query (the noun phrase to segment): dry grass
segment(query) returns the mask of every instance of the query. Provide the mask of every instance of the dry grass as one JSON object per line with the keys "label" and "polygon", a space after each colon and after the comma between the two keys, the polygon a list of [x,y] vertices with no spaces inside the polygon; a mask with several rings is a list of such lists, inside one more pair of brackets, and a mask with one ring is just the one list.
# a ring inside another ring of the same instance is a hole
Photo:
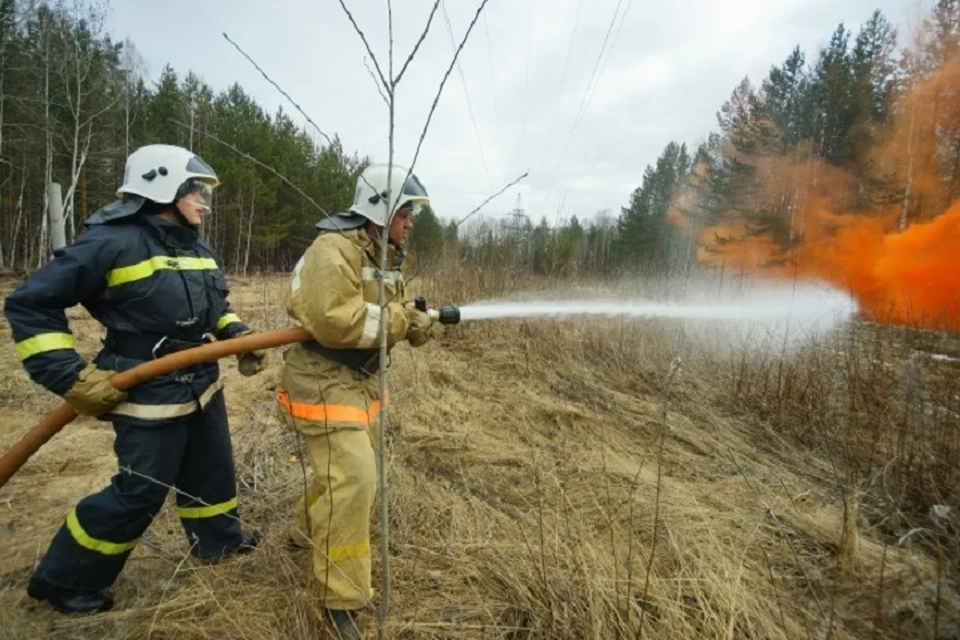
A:
{"label": "dry grass", "polygon": [[[917,335],[862,325],[789,353],[740,345],[721,354],[706,349],[700,338],[664,322],[567,320],[470,323],[451,328],[419,352],[400,346],[391,369],[392,423],[389,434],[391,609],[384,631],[388,638],[770,638],[951,638],[960,624],[956,585],[957,535],[949,521],[928,516],[932,504],[957,505],[957,389],[946,363],[918,355]],[[73,501],[106,482],[113,466],[108,428],[80,420],[55,438],[0,493],[0,524],[7,542],[0,554],[0,634],[15,638],[323,638],[309,579],[309,553],[286,548],[287,525],[303,488],[299,440],[282,429],[272,410],[280,358],[273,356],[272,367],[255,379],[240,378],[232,362],[224,363],[236,452],[243,517],[268,535],[264,549],[212,568],[189,561],[173,508],[162,511],[116,584],[117,610],[81,618],[61,616],[27,598],[22,590],[37,558]],[[552,283],[523,281],[505,271],[456,269],[414,280],[411,289],[435,301],[467,301],[523,289],[557,294]],[[17,369],[8,332],[0,349],[7,373],[0,380],[6,423],[0,446],[7,446],[54,403]],[[287,324],[275,301],[282,277],[234,279],[234,305],[243,316],[264,329]],[[96,324],[77,313],[81,350],[96,349]],[[370,638],[376,635],[376,611],[362,616]],[[664,382],[677,357],[682,365],[670,384]]]}

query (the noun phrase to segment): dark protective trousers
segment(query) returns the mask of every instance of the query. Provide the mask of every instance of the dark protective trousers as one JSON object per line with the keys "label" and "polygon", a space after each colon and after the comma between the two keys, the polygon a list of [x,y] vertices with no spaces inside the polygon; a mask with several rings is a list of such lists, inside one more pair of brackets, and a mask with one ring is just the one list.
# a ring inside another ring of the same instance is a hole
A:
{"label": "dark protective trousers", "polygon": [[106,488],[81,500],[55,535],[37,570],[49,582],[60,587],[83,590],[99,590],[111,585],[122,569],[130,553],[163,505],[170,486],[176,486],[178,511],[193,554],[202,559],[214,559],[239,546],[242,539],[238,515],[233,455],[223,394],[219,392],[203,409],[188,416],[146,427],[118,420],[114,422],[116,437],[114,447],[120,468]]}

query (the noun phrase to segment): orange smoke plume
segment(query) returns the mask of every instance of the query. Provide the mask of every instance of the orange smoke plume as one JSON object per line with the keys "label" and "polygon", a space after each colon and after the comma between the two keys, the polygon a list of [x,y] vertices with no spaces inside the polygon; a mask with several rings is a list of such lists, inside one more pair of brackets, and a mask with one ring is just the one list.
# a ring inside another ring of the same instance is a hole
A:
{"label": "orange smoke plume", "polygon": [[[877,321],[960,332],[960,200],[956,200],[960,185],[954,147],[943,143],[947,140],[960,140],[960,102],[953,97],[960,93],[960,57],[954,57],[935,71],[925,73],[900,100],[897,115],[886,134],[860,165],[873,175],[858,175],[827,163],[802,144],[788,156],[756,155],[737,158],[753,168],[755,178],[749,197],[734,203],[709,225],[700,224],[687,212],[705,182],[696,168],[676,197],[670,221],[695,233],[699,240],[698,257],[702,264],[791,279],[820,279],[845,289],[857,299],[863,314]],[[870,204],[870,184],[882,183],[892,197],[878,197],[885,205]]]}
{"label": "orange smoke plume", "polygon": [[895,231],[898,214],[895,210],[885,215],[835,214],[815,206],[802,208],[800,215],[805,223],[797,225],[797,241],[792,249],[785,249],[766,234],[752,237],[744,233],[742,225],[720,224],[701,230],[699,257],[702,263],[787,279],[821,279],[849,291],[857,300],[862,311],[873,320],[935,329],[960,330],[960,204],[960,200],[944,213],[927,222],[915,223],[902,232]]}
{"label": "orange smoke plume", "polygon": [[882,318],[884,313],[889,312],[889,318],[896,322],[960,331],[960,200],[946,212],[927,223],[915,224],[902,233],[890,234],[884,237],[872,275],[883,294],[878,302],[889,301],[890,309],[880,308],[872,309],[875,315]]}

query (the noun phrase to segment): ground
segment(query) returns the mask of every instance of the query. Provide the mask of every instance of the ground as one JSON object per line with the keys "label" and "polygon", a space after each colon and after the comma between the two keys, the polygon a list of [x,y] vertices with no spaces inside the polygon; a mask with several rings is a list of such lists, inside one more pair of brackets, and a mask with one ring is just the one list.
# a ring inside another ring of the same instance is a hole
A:
{"label": "ground", "polygon": [[[389,589],[376,562],[377,601],[360,617],[368,637],[376,637],[379,604],[390,598],[384,633],[388,638],[956,638],[960,608],[941,567],[921,546],[894,545],[860,509],[854,488],[839,481],[835,461],[816,448],[764,426],[762,411],[725,401],[724,394],[743,378],[745,355],[704,358],[668,325],[584,320],[475,323],[450,328],[423,349],[396,348],[390,371],[391,401],[386,462],[389,470]],[[171,503],[159,514],[114,587],[118,604],[111,613],[66,617],[25,596],[27,578],[65,515],[78,499],[104,485],[115,470],[110,427],[88,418],[77,419],[51,440],[0,491],[0,608],[4,613],[0,638],[322,638],[307,552],[287,547],[287,531],[305,474],[299,440],[276,420],[274,399],[282,361],[276,349],[262,374],[241,378],[232,359],[221,362],[236,452],[242,517],[267,535],[262,549],[211,568],[191,561]],[[60,400],[31,383],[17,361],[7,325],[0,327],[0,403],[4,414],[0,450],[8,449]],[[234,309],[260,331],[288,325],[277,303],[285,276],[232,278]],[[91,356],[99,346],[100,327],[81,309],[68,311],[81,354]]]}

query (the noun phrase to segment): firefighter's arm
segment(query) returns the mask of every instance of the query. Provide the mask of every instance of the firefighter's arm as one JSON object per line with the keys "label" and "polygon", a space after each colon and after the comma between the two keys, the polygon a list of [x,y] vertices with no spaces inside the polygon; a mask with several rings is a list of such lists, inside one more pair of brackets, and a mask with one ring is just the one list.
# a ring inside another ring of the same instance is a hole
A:
{"label": "firefighter's arm", "polygon": [[214,335],[219,340],[229,339],[252,333],[252,331],[233,310],[228,303],[227,303],[214,328]]}
{"label": "firefighter's arm", "polygon": [[220,298],[219,302],[221,306],[217,320],[213,329],[213,333],[217,340],[223,340],[238,337],[253,332],[232,309],[228,300],[229,292],[229,286],[224,271],[222,262],[218,255],[207,245],[203,243],[203,249],[212,256],[219,268],[213,273],[215,287]]}
{"label": "firefighter's arm", "polygon": [[55,252],[55,258],[32,275],[4,300],[4,313],[11,327],[18,356],[32,379],[54,393],[64,395],[74,386],[86,365],[75,349],[74,337],[68,325],[65,309],[91,298],[106,287],[107,275],[121,249],[96,226],[88,232],[80,236],[74,244]]}
{"label": "firefighter's arm", "polygon": [[[210,247],[203,245],[204,249],[214,258],[218,267],[217,271],[213,274],[215,286],[220,297],[219,302],[221,307],[218,311],[219,315],[213,329],[213,333],[217,340],[225,340],[239,337],[253,333],[252,329],[235,313],[228,301],[229,287],[223,268],[222,261]],[[243,376],[251,376],[263,370],[266,353],[263,349],[237,354],[238,369]]]}
{"label": "firefighter's arm", "polygon": [[313,335],[319,343],[329,348],[373,348],[379,346],[381,314],[386,313],[387,342],[391,346],[405,337],[409,323],[405,309],[400,302],[390,302],[383,307],[364,300],[361,277],[363,257],[351,241],[337,234],[323,234],[317,238],[298,263],[294,271],[287,294],[287,312]]}

